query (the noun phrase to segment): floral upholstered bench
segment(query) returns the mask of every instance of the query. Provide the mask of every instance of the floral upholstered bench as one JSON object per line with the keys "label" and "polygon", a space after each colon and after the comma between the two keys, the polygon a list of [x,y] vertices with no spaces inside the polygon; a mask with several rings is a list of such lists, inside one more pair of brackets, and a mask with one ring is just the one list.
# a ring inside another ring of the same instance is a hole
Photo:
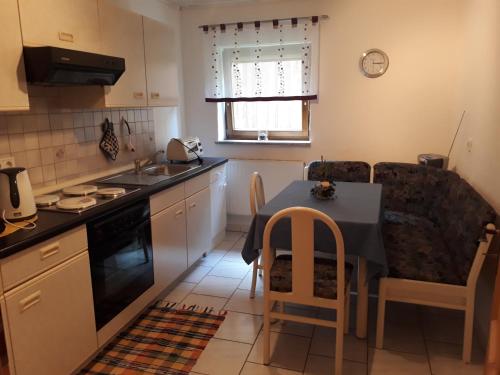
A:
{"label": "floral upholstered bench", "polygon": [[379,163],[374,166],[374,182],[383,184],[384,223],[382,230],[389,271],[388,276],[381,279],[379,294],[379,319],[377,331],[377,346],[382,347],[383,341],[383,323],[386,300],[407,302],[461,310],[466,311],[466,317],[463,360],[469,362],[472,337],[472,329],[475,289],[478,275],[490,243],[496,232],[494,225],[497,215],[494,209],[463,179],[456,173],[436,168],[412,164],[398,163]]}

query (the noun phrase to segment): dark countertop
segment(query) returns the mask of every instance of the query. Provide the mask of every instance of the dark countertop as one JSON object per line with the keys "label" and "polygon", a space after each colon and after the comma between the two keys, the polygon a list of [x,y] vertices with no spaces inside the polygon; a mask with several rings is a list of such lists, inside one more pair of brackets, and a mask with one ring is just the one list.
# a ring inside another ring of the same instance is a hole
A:
{"label": "dark countertop", "polygon": [[37,227],[33,230],[19,230],[12,234],[5,237],[0,237],[0,258],[5,258],[9,256],[78,226],[83,225],[88,221],[103,214],[114,210],[118,210],[125,205],[144,199],[148,199],[151,195],[177,185],[227,162],[227,158],[220,158],[204,157],[202,167],[189,172],[149,186],[134,186],[140,190],[117,199],[113,200],[106,204],[83,212],[80,214],[53,212],[39,210],[38,213]]}

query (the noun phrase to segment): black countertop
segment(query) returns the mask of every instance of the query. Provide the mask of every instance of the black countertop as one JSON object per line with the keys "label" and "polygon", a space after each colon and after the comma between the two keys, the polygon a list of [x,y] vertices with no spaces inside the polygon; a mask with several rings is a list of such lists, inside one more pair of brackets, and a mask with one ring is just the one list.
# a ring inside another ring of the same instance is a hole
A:
{"label": "black countertop", "polygon": [[224,158],[218,158],[204,157],[203,162],[201,167],[189,172],[183,174],[149,186],[134,186],[141,189],[132,193],[111,201],[108,203],[91,209],[80,214],[67,213],[43,211],[39,210],[38,213],[37,227],[32,230],[19,230],[12,234],[5,237],[0,237],[0,258],[5,258],[9,256],[78,226],[83,225],[88,221],[101,215],[114,210],[118,210],[125,205],[144,199],[148,199],[151,195],[174,186],[210,170],[229,161]]}

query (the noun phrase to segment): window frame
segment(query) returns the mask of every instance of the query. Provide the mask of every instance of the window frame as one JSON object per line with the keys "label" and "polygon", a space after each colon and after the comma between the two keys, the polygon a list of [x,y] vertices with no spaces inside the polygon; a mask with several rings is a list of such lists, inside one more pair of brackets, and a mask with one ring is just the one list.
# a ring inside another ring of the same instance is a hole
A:
{"label": "window frame", "polygon": [[[298,131],[268,131],[268,140],[280,140],[284,141],[288,140],[295,141],[310,141],[310,100],[301,100],[302,104],[302,130]],[[235,130],[234,127],[233,102],[224,102],[225,140],[258,140],[258,131],[247,131]]]}

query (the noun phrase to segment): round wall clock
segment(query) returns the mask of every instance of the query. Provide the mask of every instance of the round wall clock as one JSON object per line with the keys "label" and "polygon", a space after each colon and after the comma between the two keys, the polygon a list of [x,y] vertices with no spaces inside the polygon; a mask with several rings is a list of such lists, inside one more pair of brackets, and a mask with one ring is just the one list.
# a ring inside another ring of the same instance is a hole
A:
{"label": "round wall clock", "polygon": [[369,78],[376,78],[381,76],[387,71],[389,64],[389,59],[387,54],[383,51],[379,49],[370,49],[363,53],[360,59],[360,68],[364,75]]}

